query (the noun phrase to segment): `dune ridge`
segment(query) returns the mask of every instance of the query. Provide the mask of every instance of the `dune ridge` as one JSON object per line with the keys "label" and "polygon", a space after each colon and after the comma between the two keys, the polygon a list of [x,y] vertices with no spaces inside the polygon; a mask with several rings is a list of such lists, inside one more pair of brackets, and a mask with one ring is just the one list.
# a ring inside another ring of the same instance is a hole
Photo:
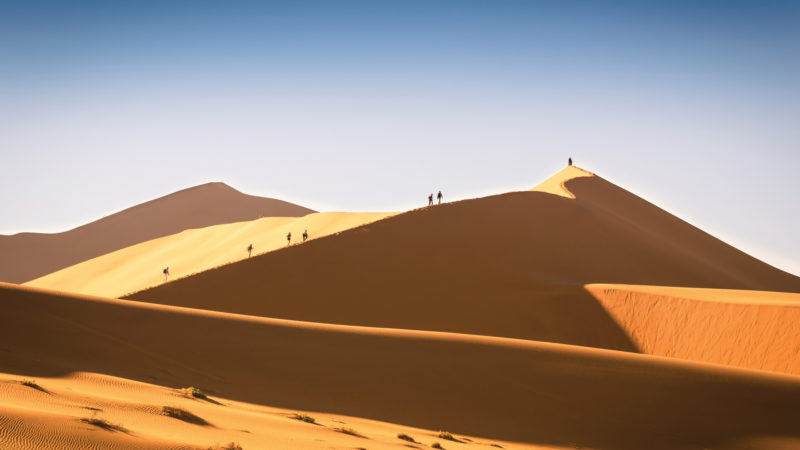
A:
{"label": "dune ridge", "polygon": [[425,428],[533,444],[630,449],[733,445],[737,441],[776,436],[796,444],[800,438],[796,405],[800,398],[798,378],[630,353],[504,338],[312,324],[80,296],[5,284],[0,285],[0,302],[6,314],[0,316],[0,372],[59,377],[77,371],[95,372],[166,386],[194,385],[220,397],[277,407],[342,414]]}
{"label": "dune ridge", "polygon": [[509,337],[631,351],[638,351],[635,344],[583,286],[592,283],[616,283],[800,292],[800,279],[757,260],[595,175],[564,180],[574,199],[542,192],[517,192],[418,209],[291,248],[283,249],[142,291],[126,297],[135,300],[268,317],[380,327],[441,331]]}
{"label": "dune ridge", "polygon": [[642,352],[656,355],[800,375],[800,362],[797,357],[800,350],[800,294],[752,291],[598,284],[585,287],[598,300]]}
{"label": "dune ridge", "polygon": [[72,265],[128,246],[188,229],[249,220],[271,216],[296,217],[315,212],[307,208],[279,200],[244,194],[222,183],[213,182],[182,190],[132,207],[71,230],[59,233],[21,233],[9,236],[0,234],[0,280],[15,283],[23,283]]}
{"label": "dune ridge", "polygon": [[169,267],[170,279],[174,280],[248,257],[247,246],[253,244],[253,256],[287,246],[287,233],[292,232],[294,244],[301,243],[303,230],[309,230],[311,240],[390,216],[395,213],[353,213],[331,212],[309,214],[298,218],[290,217],[272,217],[194,229],[144,242],[91,259],[25,283],[26,285],[84,294],[108,297],[118,297],[164,283],[161,268]]}

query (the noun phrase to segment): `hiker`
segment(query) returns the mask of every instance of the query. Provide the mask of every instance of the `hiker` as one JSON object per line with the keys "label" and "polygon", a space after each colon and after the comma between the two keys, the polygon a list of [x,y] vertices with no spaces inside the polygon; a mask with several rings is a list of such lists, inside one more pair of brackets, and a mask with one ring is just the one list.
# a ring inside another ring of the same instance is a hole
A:
{"label": "hiker", "polygon": [[428,206],[432,206],[433,204],[433,194],[431,193],[428,197],[428,202],[429,200]]}
{"label": "hiker", "polygon": [[303,231],[302,237],[304,243],[308,238],[308,234],[307,229]]}
{"label": "hiker", "polygon": [[163,269],[164,281],[167,281],[169,274],[169,268],[167,267]]}
{"label": "hiker", "polygon": [[290,245],[291,245],[291,233],[290,231],[287,235],[287,246]]}
{"label": "hiker", "polygon": [[253,246],[251,242],[247,248],[248,253],[248,257],[251,257],[251,254],[254,247]]}
{"label": "hiker", "polygon": [[437,195],[438,203],[439,204],[441,204],[442,198],[443,200],[443,195],[441,191],[439,191]]}
{"label": "hiker", "polygon": [[572,166],[572,159],[570,156],[568,159],[568,165],[571,166]]}

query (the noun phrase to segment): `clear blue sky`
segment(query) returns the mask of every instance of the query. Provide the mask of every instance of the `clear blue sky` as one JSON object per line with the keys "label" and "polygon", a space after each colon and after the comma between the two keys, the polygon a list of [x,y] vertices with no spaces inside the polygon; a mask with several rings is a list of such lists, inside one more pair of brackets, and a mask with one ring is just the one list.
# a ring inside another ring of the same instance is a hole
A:
{"label": "clear blue sky", "polygon": [[135,2],[0,2],[0,233],[65,230],[126,207],[186,187],[210,181],[223,181],[245,192],[290,200],[318,210],[394,210],[421,206],[429,192],[442,189],[449,200],[530,188],[562,167],[567,158],[772,264],[800,275],[800,2],[738,1],[606,2],[592,1],[429,1]]}

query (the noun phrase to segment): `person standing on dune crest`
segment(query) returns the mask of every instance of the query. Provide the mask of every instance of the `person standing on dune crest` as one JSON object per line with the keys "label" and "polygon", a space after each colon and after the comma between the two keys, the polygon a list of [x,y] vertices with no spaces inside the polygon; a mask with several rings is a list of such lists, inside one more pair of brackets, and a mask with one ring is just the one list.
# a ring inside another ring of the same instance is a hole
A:
{"label": "person standing on dune crest", "polygon": [[168,278],[169,274],[169,268],[167,267],[163,269],[164,281],[166,282]]}
{"label": "person standing on dune crest", "polygon": [[302,239],[304,243],[308,238],[308,234],[307,229],[305,230],[304,231],[302,235]]}
{"label": "person standing on dune crest", "polygon": [[291,233],[290,231],[287,235],[287,246],[291,245]]}
{"label": "person standing on dune crest", "polygon": [[441,204],[443,197],[443,195],[441,191],[439,191],[437,195],[438,203],[439,204]]}
{"label": "person standing on dune crest", "polygon": [[433,204],[433,194],[431,193],[428,197],[428,202],[429,200],[428,206],[432,206]]}
{"label": "person standing on dune crest", "polygon": [[248,257],[251,257],[251,254],[254,247],[253,246],[251,242],[247,248],[248,253]]}
{"label": "person standing on dune crest", "polygon": [[572,166],[572,159],[570,156],[568,159],[568,166]]}

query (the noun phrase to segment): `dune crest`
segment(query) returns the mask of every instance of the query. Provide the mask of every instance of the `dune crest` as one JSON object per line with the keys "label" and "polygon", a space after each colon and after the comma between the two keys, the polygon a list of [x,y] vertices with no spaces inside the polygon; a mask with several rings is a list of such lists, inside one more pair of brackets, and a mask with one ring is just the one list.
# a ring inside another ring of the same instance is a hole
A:
{"label": "dune crest", "polygon": [[548,193],[568,198],[575,199],[575,195],[567,188],[566,183],[571,180],[583,177],[595,177],[593,173],[575,166],[568,166],[544,181],[530,190],[532,191]]}
{"label": "dune crest", "polygon": [[140,204],[71,230],[55,234],[37,233],[21,233],[10,236],[0,235],[0,281],[23,283],[72,265],[135,244],[189,229],[256,219],[262,217],[296,217],[315,212],[307,208],[279,200],[244,194],[223,183],[213,182],[186,189]]}
{"label": "dune crest", "polygon": [[800,344],[800,294],[774,292],[602,284],[590,284],[585,287],[603,306],[641,351],[648,354],[800,375],[800,360],[796,357]]}
{"label": "dune crest", "polygon": [[30,281],[26,285],[84,294],[108,297],[117,297],[162,284],[164,280],[161,271],[163,267],[169,267],[171,281],[225,264],[248,258],[247,246],[253,244],[253,256],[287,247],[287,234],[291,231],[293,244],[302,243],[302,232],[309,230],[311,240],[388,217],[395,213],[338,213],[314,213],[297,218],[289,217],[272,217],[189,230],[141,243],[103,255]]}

